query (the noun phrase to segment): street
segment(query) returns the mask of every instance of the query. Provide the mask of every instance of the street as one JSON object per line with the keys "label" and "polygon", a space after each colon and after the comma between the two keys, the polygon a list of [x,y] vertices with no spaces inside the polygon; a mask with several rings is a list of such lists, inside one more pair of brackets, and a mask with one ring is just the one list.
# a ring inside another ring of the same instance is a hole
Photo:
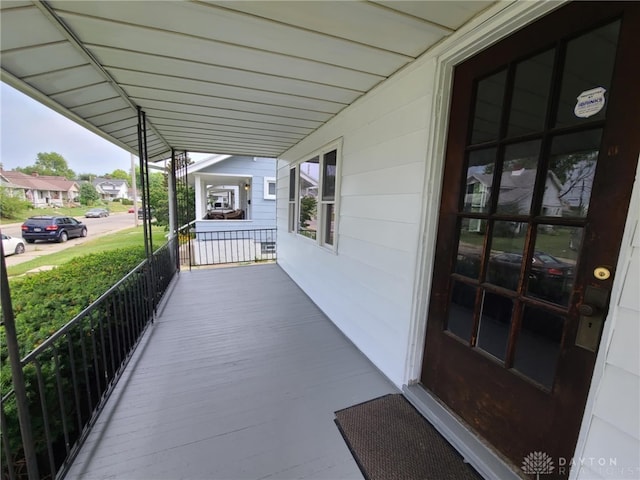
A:
{"label": "street", "polygon": [[[65,243],[58,243],[39,241],[33,244],[29,244],[24,241],[26,252],[19,255],[13,255],[5,257],[7,267],[19,264],[41,256],[56,252],[82,244],[104,235],[135,226],[135,215],[126,213],[113,213],[109,217],[101,218],[94,218],[74,217],[86,224],[88,231],[88,236],[84,238],[77,238],[71,239]],[[21,223],[1,224],[0,229],[4,234],[21,239]]]}

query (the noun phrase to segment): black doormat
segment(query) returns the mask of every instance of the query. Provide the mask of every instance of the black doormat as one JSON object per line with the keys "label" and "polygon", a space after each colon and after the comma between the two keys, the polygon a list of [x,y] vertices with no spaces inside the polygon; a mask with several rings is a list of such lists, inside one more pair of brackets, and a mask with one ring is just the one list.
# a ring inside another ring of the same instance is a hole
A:
{"label": "black doormat", "polygon": [[400,394],[391,394],[335,412],[335,421],[361,470],[367,480],[481,480],[479,474],[469,466],[455,450],[411,404]]}

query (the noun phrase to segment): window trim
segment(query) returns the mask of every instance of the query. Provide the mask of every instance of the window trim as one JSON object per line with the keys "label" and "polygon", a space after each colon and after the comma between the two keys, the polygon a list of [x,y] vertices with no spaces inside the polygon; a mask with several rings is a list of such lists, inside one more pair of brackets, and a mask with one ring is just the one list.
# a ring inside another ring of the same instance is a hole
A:
{"label": "window trim", "polygon": [[[293,185],[294,191],[293,200],[291,200],[291,191],[289,191],[288,206],[289,204],[288,232],[308,242],[312,242],[327,250],[337,253],[339,232],[338,225],[340,203],[342,156],[342,137],[329,143],[320,148],[309,153],[290,164],[289,175],[294,171],[295,179],[294,185],[289,184],[290,189]],[[318,165],[319,175],[317,207],[316,211],[317,227],[315,240],[299,233],[299,223],[300,201],[299,189],[300,181],[300,165],[317,157],[319,160]],[[322,199],[324,188],[325,155],[336,150],[336,162],[335,189],[333,201]],[[327,221],[325,214],[327,204],[333,204],[334,223],[333,238],[333,244],[326,242],[326,233]],[[290,219],[293,214],[293,225]]]}
{"label": "window trim", "polygon": [[[276,177],[263,177],[263,198],[266,200],[276,200],[277,194],[277,188]],[[269,184],[274,184],[274,194],[269,194]]]}

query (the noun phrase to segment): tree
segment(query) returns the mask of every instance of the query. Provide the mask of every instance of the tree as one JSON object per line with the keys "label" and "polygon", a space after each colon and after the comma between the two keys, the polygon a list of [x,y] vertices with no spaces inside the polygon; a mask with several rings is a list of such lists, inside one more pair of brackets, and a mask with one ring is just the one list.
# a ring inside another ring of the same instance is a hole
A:
{"label": "tree", "polygon": [[74,179],[76,175],[74,171],[69,168],[65,159],[59,154],[55,152],[45,153],[39,152],[33,166],[22,167],[17,167],[16,170],[29,175],[36,173],[40,175],[46,175],[61,176],[70,179]]}
{"label": "tree", "polygon": [[80,185],[80,190],[79,199],[81,204],[89,206],[94,204],[100,197],[94,186],[91,183],[85,182]]}
{"label": "tree", "polygon": [[129,174],[125,170],[121,169],[115,169],[111,174],[105,175],[109,178],[113,179],[126,180],[130,185],[131,183],[131,178]]}

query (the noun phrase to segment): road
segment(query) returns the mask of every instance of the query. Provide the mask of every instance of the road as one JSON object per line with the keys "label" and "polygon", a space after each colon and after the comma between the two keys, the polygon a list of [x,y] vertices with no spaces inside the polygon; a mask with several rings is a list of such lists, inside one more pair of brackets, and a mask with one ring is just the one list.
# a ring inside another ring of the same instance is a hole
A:
{"label": "road", "polygon": [[[77,238],[71,239],[65,243],[55,243],[51,242],[37,241],[33,244],[24,243],[26,250],[24,254],[7,256],[5,259],[7,267],[19,264],[41,256],[60,251],[92,240],[98,237],[121,230],[135,226],[135,218],[134,214],[122,213],[113,213],[109,217],[101,218],[83,218],[77,217],[77,219],[82,221],[87,226],[88,232],[88,236],[84,238]],[[14,237],[21,238],[21,223],[1,224],[0,228],[4,234]]]}

